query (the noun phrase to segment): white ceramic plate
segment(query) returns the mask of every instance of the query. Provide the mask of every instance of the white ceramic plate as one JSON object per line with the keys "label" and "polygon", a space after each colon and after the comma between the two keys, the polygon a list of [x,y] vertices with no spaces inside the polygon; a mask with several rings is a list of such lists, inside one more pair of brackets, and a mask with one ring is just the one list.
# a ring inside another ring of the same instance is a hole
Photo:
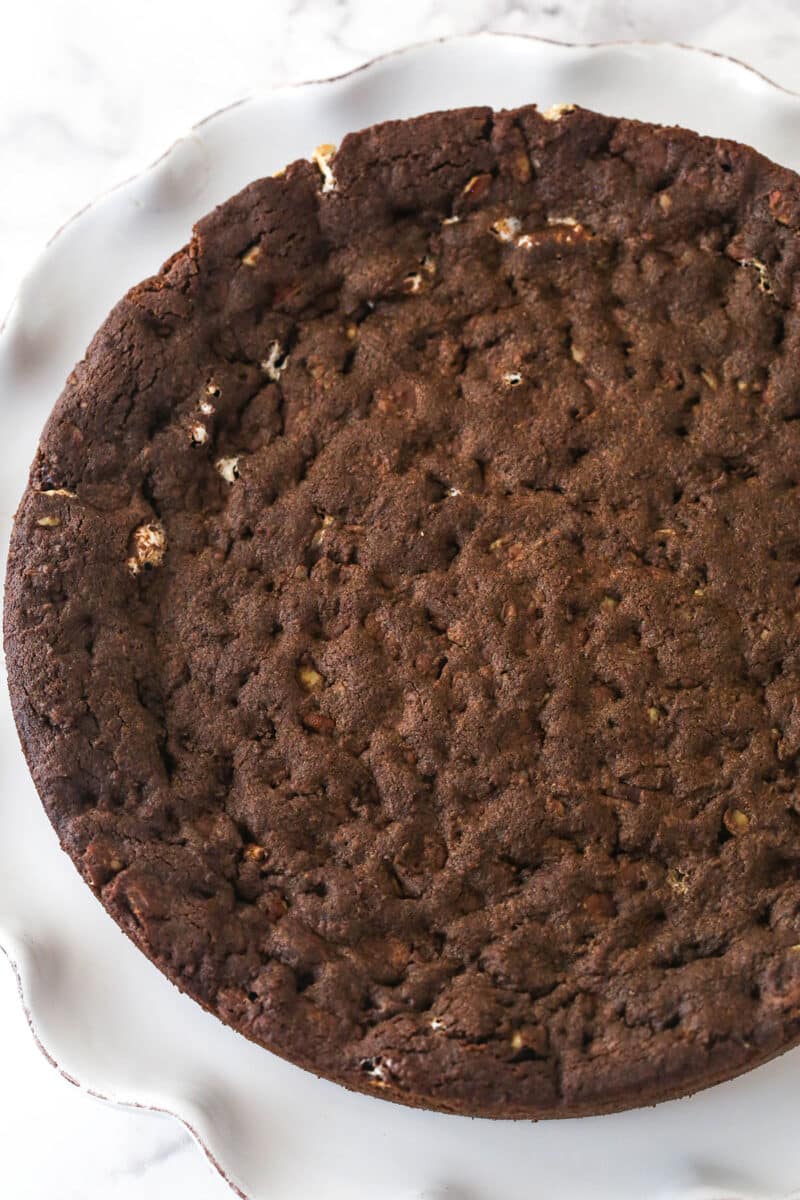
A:
{"label": "white ceramic plate", "polygon": [[[235,1191],[257,1200],[550,1200],[771,1200],[800,1194],[800,1154],[795,1107],[800,1095],[800,1049],[735,1081],[685,1100],[615,1116],[540,1124],[485,1121],[414,1111],[345,1091],[286,1064],[239,1036],[176,991],[119,931],[61,853],[28,776],[3,688],[0,713],[0,939],[15,967],[32,1029],[45,1051],[67,1076],[108,1099],[170,1111],[186,1124]],[[0,340],[0,428],[5,447],[0,485],[0,550],[3,562],[10,522],[43,423],[69,371],[117,298],[187,240],[194,220],[244,185],[352,129],[380,120],[466,104],[510,105],[572,101],[607,112],[686,126],[750,143],[782,163],[800,169],[800,100],[738,63],[702,52],[666,45],[565,46],[526,38],[484,35],[419,47],[378,61],[342,78],[255,96],[204,121],[151,168],[84,211],[53,240],[24,283]]]}

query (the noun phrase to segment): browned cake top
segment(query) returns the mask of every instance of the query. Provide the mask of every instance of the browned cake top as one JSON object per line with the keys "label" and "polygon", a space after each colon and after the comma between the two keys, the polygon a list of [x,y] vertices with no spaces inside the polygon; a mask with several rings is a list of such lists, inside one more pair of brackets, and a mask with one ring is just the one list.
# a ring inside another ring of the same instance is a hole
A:
{"label": "browned cake top", "polygon": [[477,108],[384,125],[347,138],[337,154],[255,183],[200,222],[191,244],[117,305],[69,381],[44,434],[13,534],[5,621],[12,699],[34,778],[63,845],[113,916],[170,978],[250,1038],[335,1080],[409,1103],[502,1116],[583,1113],[655,1100],[732,1075],[800,1037],[800,817],[795,774],[800,742],[800,326],[797,315],[800,190],[797,178],[739,145],[574,110],[544,116],[531,107],[505,114]]}

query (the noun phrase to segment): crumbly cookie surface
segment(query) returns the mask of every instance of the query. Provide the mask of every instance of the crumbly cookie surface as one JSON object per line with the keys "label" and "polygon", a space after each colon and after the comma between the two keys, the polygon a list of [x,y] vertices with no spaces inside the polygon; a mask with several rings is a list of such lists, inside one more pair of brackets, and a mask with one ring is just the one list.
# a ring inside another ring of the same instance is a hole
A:
{"label": "crumbly cookie surface", "polygon": [[800,325],[798,315],[798,177],[738,145],[576,110],[542,115],[531,107],[508,113],[464,109],[351,134],[338,151],[253,184],[200,222],[191,243],[116,306],[67,384],[44,433],[13,533],[6,599],[6,647],[15,713],[34,779],[64,847],[114,918],[174,982],[251,1039],[340,1083],[413,1104],[491,1116],[555,1116],[620,1108],[690,1091],[767,1059],[800,1037],[800,700]]}

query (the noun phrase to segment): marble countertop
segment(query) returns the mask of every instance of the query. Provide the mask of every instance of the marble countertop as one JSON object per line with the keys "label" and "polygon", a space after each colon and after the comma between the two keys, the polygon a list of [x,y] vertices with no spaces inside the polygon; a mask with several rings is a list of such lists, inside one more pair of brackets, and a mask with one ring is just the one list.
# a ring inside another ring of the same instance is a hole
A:
{"label": "marble countertop", "polygon": [[[30,0],[5,12],[0,97],[0,313],[5,311],[26,268],[55,229],[94,196],[140,170],[197,120],[254,88],[337,74],[387,50],[427,38],[487,29],[532,33],[562,40],[646,39],[680,41],[711,48],[747,61],[785,87],[800,87],[800,10],[793,0],[708,0],[655,5],[649,0],[403,0],[402,4],[376,5],[373,0],[229,0],[222,6],[206,0],[143,0],[126,8],[93,0]],[[0,962],[0,1051],[5,1072],[0,1104],[4,1194],[19,1200],[133,1200],[146,1194],[149,1200],[225,1200],[230,1194],[177,1123],[153,1114],[115,1109],[71,1088],[37,1051],[25,1024],[11,971]]]}

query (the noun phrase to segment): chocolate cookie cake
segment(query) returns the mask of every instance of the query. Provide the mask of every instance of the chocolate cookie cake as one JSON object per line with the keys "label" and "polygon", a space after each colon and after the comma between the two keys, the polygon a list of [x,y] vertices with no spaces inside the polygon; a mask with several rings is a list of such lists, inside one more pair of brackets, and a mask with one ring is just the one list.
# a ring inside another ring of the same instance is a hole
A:
{"label": "chocolate cookie cake", "polygon": [[510,113],[473,108],[372,127],[250,186],[199,222],[189,244],[115,306],[70,378],[44,431],[12,536],[4,621],[11,694],[29,768],[64,848],[114,919],[173,982],[249,1039],[343,1085],[411,1105],[498,1117],[550,1117],[603,1112],[683,1094],[744,1071],[800,1039],[800,179],[744,146],[562,106],[544,113],[531,106]]}

